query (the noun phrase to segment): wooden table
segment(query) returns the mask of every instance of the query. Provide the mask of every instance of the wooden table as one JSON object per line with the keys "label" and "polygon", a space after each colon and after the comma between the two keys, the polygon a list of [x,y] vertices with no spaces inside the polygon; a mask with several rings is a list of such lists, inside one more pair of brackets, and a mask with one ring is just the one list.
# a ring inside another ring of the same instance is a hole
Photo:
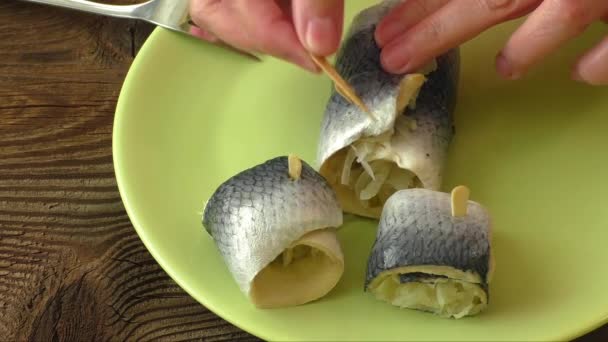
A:
{"label": "wooden table", "polygon": [[[112,125],[116,101],[125,75],[138,50],[152,29],[149,25],[123,20],[105,18],[9,0],[1,0],[0,5],[0,339],[10,341],[171,340],[199,339],[208,340],[256,340],[214,315],[191,298],[168,277],[149,254],[137,236],[125,212],[116,186],[111,153]],[[608,340],[608,326],[584,337],[579,341]]]}

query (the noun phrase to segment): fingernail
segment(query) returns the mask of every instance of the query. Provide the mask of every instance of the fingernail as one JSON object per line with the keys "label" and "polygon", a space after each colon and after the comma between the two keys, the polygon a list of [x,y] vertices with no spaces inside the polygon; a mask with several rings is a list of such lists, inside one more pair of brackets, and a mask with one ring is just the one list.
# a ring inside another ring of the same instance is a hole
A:
{"label": "fingernail", "polygon": [[496,66],[497,70],[502,77],[509,80],[515,80],[520,78],[521,74],[513,69],[512,65],[503,53],[501,51],[496,58]]}
{"label": "fingernail", "polygon": [[336,43],[337,29],[333,19],[329,17],[322,18],[313,18],[308,22],[305,39],[306,48],[313,53],[320,55],[325,55],[330,54]]}
{"label": "fingernail", "polygon": [[381,54],[381,59],[382,65],[387,72],[398,73],[404,73],[408,71],[410,57],[406,50],[402,47],[398,48],[400,46],[390,47],[391,46],[384,48]]}

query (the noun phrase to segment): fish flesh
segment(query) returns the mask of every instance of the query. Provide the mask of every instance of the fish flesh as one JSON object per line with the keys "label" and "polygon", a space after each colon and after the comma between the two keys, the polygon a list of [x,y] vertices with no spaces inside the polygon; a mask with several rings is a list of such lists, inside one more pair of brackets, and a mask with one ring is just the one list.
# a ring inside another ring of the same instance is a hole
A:
{"label": "fish flesh", "polygon": [[491,250],[491,222],[487,210],[480,204],[470,200],[465,202],[467,215],[456,217],[452,215],[450,196],[446,193],[424,189],[407,189],[399,191],[390,197],[384,207],[380,220],[377,235],[368,260],[365,289],[378,299],[400,307],[432,312],[443,317],[459,318],[477,314],[486,308],[489,302],[489,284],[493,275],[494,263]]}
{"label": "fish flesh", "polygon": [[309,165],[295,157],[280,156],[241,172],[221,184],[206,204],[203,216],[203,225],[214,241],[228,268],[240,289],[254,305],[260,308],[273,308],[300,305],[323,297],[337,284],[344,271],[344,259],[340,244],[336,236],[336,230],[343,224],[343,214],[335,194],[325,179]]}
{"label": "fish flesh", "polygon": [[416,72],[410,74],[396,75],[385,72],[380,65],[380,50],[374,39],[374,31],[377,23],[398,1],[385,1],[361,11],[354,19],[336,58],[336,70],[353,88],[373,114],[374,120],[358,106],[343,97],[338,90],[333,89],[326,106],[317,149],[317,163],[320,172],[329,182],[334,189],[345,212],[378,219],[388,197],[398,190],[409,188],[423,188],[436,190],[440,188],[447,151],[454,132],[452,117],[456,102],[460,63],[459,48],[450,50]]}

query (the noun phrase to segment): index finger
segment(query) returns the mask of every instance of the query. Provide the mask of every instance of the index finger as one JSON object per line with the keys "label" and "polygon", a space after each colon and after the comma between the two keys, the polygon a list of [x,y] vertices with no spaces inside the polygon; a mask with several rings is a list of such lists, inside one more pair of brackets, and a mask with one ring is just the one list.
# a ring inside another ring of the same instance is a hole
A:
{"label": "index finger", "polygon": [[307,50],[317,55],[326,56],[334,53],[338,48],[342,32],[344,12],[344,0],[293,0],[292,5],[293,19],[296,30],[300,40]]}
{"label": "index finger", "polygon": [[292,22],[275,1],[271,0],[241,1],[197,0],[192,2],[191,12],[194,22],[210,31],[221,40],[245,51],[256,51],[271,55],[291,62],[314,72],[318,72],[318,69],[298,39]]}
{"label": "index finger", "polygon": [[380,47],[384,47],[387,43],[393,40],[401,34],[449,2],[449,0],[408,0],[403,2],[391,9],[387,15],[378,23],[375,33],[375,38],[377,43]]}
{"label": "index finger", "polygon": [[593,22],[599,19],[608,9],[607,1],[587,0],[578,0],[574,1],[562,0],[551,0],[543,2],[533,14],[514,32],[497,58],[497,69],[502,76],[509,79],[518,79],[533,66],[540,62],[566,42],[581,34]]}
{"label": "index finger", "polygon": [[499,23],[527,13],[537,6],[543,0],[452,0],[402,34],[395,38],[384,47],[381,57],[382,64],[387,71],[397,73],[410,72],[424,65],[430,60],[476,36],[488,28]]}

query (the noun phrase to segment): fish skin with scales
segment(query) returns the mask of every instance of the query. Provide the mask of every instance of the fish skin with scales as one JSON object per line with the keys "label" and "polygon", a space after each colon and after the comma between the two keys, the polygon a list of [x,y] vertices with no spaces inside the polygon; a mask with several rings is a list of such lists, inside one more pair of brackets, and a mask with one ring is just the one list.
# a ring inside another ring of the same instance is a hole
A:
{"label": "fish skin with scales", "polygon": [[415,122],[416,128],[408,132],[407,143],[396,152],[399,156],[396,163],[401,169],[411,171],[420,181],[419,187],[435,190],[440,190],[449,146],[455,132],[453,114],[455,110],[460,72],[460,55],[459,48],[454,48],[435,59],[437,68],[426,75],[426,80],[418,93],[414,106],[408,106],[400,113],[397,107],[397,100],[399,96],[401,83],[407,75],[391,74],[383,70],[380,60],[381,50],[375,42],[374,33],[376,25],[399,1],[383,1],[362,11],[354,18],[336,57],[336,70],[353,88],[378,120],[373,120],[357,106],[341,96],[336,90],[332,89],[326,104],[318,141],[316,162],[321,173],[332,183],[338,171],[329,166],[339,153],[361,139],[378,136],[395,129],[395,124],[398,118],[404,115]]}
{"label": "fish skin with scales", "polygon": [[450,194],[426,189],[405,189],[395,193],[386,202],[381,215],[375,240],[368,258],[366,276],[364,282],[364,291],[372,293],[377,299],[398,307],[430,312],[445,318],[460,318],[479,314],[486,309],[490,301],[490,284],[494,270],[494,262],[491,244],[492,236],[492,223],[489,213],[481,204],[470,200],[466,200],[466,210],[464,215],[453,216],[452,208],[453,200]]}
{"label": "fish skin with scales", "polygon": [[482,282],[486,284],[490,266],[490,257],[491,223],[489,214],[484,207],[473,201],[469,201],[467,217],[455,217],[451,215],[451,204],[449,194],[423,189],[407,189],[395,193],[386,203],[379,223],[376,238],[369,257],[366,280],[366,286],[382,272],[401,267],[422,265],[445,266],[479,275]]}
{"label": "fish skin with scales", "polygon": [[288,157],[282,156],[270,160],[241,172],[221,184],[206,204],[203,215],[203,225],[214,241],[228,268],[242,292],[249,295],[253,281],[257,274],[269,264],[296,240],[308,233],[318,229],[342,226],[343,214],[335,195],[325,179],[303,160],[300,178],[295,180],[289,176]]}

